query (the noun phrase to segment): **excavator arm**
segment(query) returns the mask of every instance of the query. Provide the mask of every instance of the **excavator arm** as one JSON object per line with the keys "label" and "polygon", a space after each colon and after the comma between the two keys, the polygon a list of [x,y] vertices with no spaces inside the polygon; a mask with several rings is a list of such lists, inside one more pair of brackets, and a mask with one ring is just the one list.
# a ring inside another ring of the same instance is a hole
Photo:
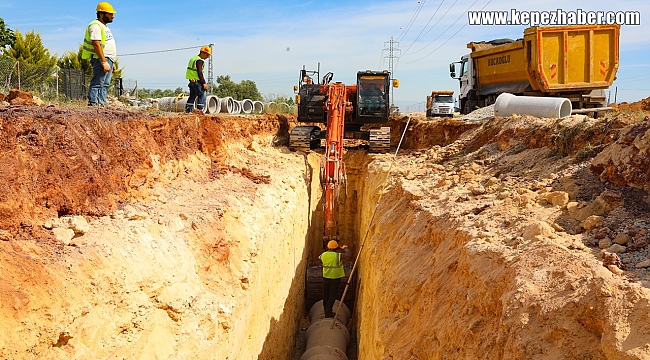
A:
{"label": "excavator arm", "polygon": [[345,166],[343,158],[344,125],[346,113],[352,113],[352,105],[348,100],[348,94],[356,92],[356,85],[348,85],[339,82],[327,85],[321,85],[321,93],[327,93],[324,105],[327,115],[327,132],[324,157],[321,164],[321,176],[324,192],[324,235],[323,242],[324,248],[329,240],[338,240],[338,230],[337,221],[339,197],[342,186],[346,184]]}

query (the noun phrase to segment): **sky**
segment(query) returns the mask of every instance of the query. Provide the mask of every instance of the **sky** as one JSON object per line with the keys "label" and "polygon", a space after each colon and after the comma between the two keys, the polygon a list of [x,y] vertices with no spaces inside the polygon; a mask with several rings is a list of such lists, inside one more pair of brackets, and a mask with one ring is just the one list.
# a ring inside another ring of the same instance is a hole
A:
{"label": "sky", "polygon": [[[315,70],[320,66],[321,77],[328,72],[333,72],[334,80],[350,84],[356,82],[356,71],[390,69],[392,61],[393,77],[399,79],[400,87],[393,90],[393,102],[404,111],[424,111],[426,96],[436,89],[459,90],[459,82],[449,76],[449,64],[468,52],[467,43],[502,38],[519,39],[528,25],[469,25],[467,11],[558,11],[634,11],[640,15],[640,25],[625,24],[621,26],[620,45],[620,63],[616,81],[607,92],[611,100],[631,102],[650,97],[650,1],[579,0],[570,2],[557,0],[536,1],[480,0],[331,0],[326,1],[258,0],[202,1],[198,7],[193,2],[116,0],[110,2],[116,10],[114,22],[109,25],[116,39],[120,66],[123,70],[124,88],[131,88],[164,89],[186,88],[185,69],[189,58],[198,53],[200,46],[214,43],[213,62],[214,76],[229,75],[233,81],[253,80],[265,99],[293,96],[293,86],[297,84],[300,69]],[[97,2],[83,1],[62,2],[32,0],[28,1],[4,1],[0,3],[0,16],[8,28],[22,32],[34,31],[40,34],[44,45],[52,55],[62,55],[68,51],[77,51],[87,25],[94,19]]]}

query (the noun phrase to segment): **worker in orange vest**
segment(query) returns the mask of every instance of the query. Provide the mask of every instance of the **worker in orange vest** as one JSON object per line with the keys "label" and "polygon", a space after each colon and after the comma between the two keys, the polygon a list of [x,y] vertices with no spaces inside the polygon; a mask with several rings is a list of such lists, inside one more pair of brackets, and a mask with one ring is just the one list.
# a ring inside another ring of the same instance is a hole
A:
{"label": "worker in orange vest", "polygon": [[323,252],[319,257],[323,265],[323,304],[326,318],[334,317],[333,306],[336,299],[340,283],[340,279],[345,276],[343,261],[348,259],[350,255],[350,251],[347,245],[339,246],[338,242],[334,240],[330,240],[327,245],[327,251]]}

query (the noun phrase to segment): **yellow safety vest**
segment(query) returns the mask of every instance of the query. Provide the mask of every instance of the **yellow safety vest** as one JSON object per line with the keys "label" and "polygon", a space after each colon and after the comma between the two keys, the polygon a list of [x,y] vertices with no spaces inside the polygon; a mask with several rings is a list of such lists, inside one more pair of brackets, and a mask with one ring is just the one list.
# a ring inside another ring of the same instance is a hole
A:
{"label": "yellow safety vest", "polygon": [[202,60],[199,55],[196,55],[190,59],[187,67],[186,74],[186,79],[190,79],[199,80],[199,76],[197,66],[196,64],[198,60]]}
{"label": "yellow safety vest", "polygon": [[95,23],[99,25],[101,32],[102,38],[100,42],[103,50],[105,46],[106,36],[105,31],[102,23],[98,20],[93,20],[88,26],[85,33],[84,41],[82,51],[82,59],[89,59],[94,56],[98,57],[94,49],[92,41],[90,37],[90,33],[89,28]]}
{"label": "yellow safety vest", "polygon": [[343,263],[341,260],[341,254],[337,252],[333,251],[327,251],[322,253],[319,257],[323,264],[323,278],[335,279],[345,277],[345,272]]}

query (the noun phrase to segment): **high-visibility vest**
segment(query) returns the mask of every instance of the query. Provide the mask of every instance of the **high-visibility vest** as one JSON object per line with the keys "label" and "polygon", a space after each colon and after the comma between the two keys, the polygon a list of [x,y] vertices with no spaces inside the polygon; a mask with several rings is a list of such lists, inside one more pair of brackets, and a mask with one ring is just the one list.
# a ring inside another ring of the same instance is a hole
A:
{"label": "high-visibility vest", "polygon": [[199,55],[195,55],[197,56],[192,57],[189,61],[186,72],[186,79],[190,79],[199,80],[199,76],[197,66],[196,64],[198,60],[202,60]]}
{"label": "high-visibility vest", "polygon": [[85,33],[84,41],[82,51],[82,59],[89,59],[92,57],[97,55],[95,52],[92,41],[90,37],[90,33],[89,28],[94,24],[98,24],[100,28],[101,32],[101,41],[100,41],[102,49],[104,49],[106,40],[106,35],[104,27],[102,23],[98,20],[93,20],[88,26]]}
{"label": "high-visibility vest", "polygon": [[345,272],[343,264],[341,260],[341,254],[337,252],[333,251],[327,251],[322,253],[319,257],[323,264],[323,278],[335,279],[345,277]]}

